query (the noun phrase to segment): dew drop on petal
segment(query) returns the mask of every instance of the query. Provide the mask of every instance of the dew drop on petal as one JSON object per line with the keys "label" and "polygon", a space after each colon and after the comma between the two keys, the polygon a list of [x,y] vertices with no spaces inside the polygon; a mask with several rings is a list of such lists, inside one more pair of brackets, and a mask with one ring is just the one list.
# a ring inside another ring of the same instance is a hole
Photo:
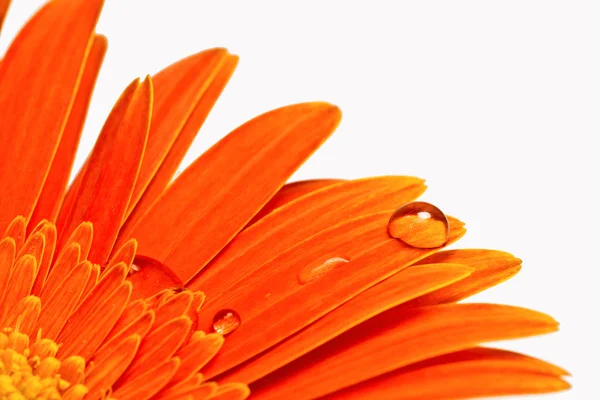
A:
{"label": "dew drop on petal", "polygon": [[404,205],[396,210],[392,215],[388,224],[388,233],[392,237],[400,240],[411,247],[420,248],[436,248],[441,247],[447,243],[449,235],[449,224],[446,216],[440,209],[430,203],[422,202],[412,202]]}
{"label": "dew drop on petal", "polygon": [[334,257],[329,259],[322,263],[315,265],[309,265],[303,268],[298,272],[297,277],[299,284],[305,284],[315,280],[319,278],[337,266],[348,263],[350,261],[341,257]]}
{"label": "dew drop on petal", "polygon": [[180,278],[167,266],[158,260],[147,256],[140,255],[136,255],[129,270],[128,281],[132,283],[132,289],[131,300],[143,299],[151,297],[166,289],[182,289],[184,285]]}
{"label": "dew drop on petal", "polygon": [[220,311],[216,313],[213,319],[213,328],[215,332],[222,335],[226,335],[232,332],[238,328],[241,324],[241,320],[239,314],[233,310],[229,309],[225,309]]}

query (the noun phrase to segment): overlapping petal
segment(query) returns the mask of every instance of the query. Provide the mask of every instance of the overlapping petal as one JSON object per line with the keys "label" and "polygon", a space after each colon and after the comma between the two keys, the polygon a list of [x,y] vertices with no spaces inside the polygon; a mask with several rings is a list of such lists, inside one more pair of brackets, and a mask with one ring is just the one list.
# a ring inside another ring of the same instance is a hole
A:
{"label": "overlapping petal", "polygon": [[219,377],[219,382],[244,382],[251,383],[274,371],[365,321],[387,310],[412,299],[447,286],[467,278],[474,269],[458,264],[448,265],[428,264],[417,267],[409,268],[396,274],[363,292],[275,346],[238,367]]}
{"label": "overlapping petal", "polygon": [[[383,212],[351,220],[326,230],[291,248],[263,265],[241,283],[227,292],[216,302],[207,304],[199,324],[202,329],[210,324],[215,313],[224,307],[234,309],[243,321],[240,327],[231,335],[220,354],[204,373],[209,377],[219,374],[274,345],[352,298],[361,292],[429,254],[432,250],[412,248],[388,236],[386,226],[392,212]],[[460,221],[453,220],[450,243],[456,240],[465,233]],[[348,261],[323,270],[322,264],[333,258],[339,257]],[[304,282],[299,273],[319,274]],[[267,333],[260,328],[270,326]]]}
{"label": "overlapping petal", "polygon": [[226,54],[222,62],[216,65],[216,71],[211,75],[207,87],[203,87],[202,95],[189,117],[185,122],[152,179],[122,228],[121,239],[127,237],[130,229],[136,224],[138,220],[163,192],[174,177],[193,140],[234,72],[238,62],[238,56]]}
{"label": "overlapping petal", "polygon": [[46,4],[25,26],[13,41],[0,65],[0,131],[0,148],[11,149],[3,155],[0,179],[0,230],[4,230],[16,215],[22,215],[29,220],[41,191],[66,124],[93,40],[93,32],[102,4],[102,0],[55,0]]}
{"label": "overlapping petal", "polygon": [[401,176],[372,178],[337,183],[301,197],[279,208],[242,232],[211,262],[207,268],[190,283],[190,287],[203,290],[209,295],[209,302],[217,300],[220,295],[228,292],[229,288],[236,286],[260,266],[280,253],[320,232],[354,218],[394,209],[400,205],[415,199],[426,189],[421,179]]}
{"label": "overlapping petal", "polygon": [[[66,188],[94,85],[107,47],[106,39],[94,31],[102,0],[51,0],[25,25],[0,63],[0,147],[9,149],[0,169],[0,289],[0,365],[21,365],[18,376],[0,371],[3,383],[30,378],[27,390],[38,390],[40,379],[51,383],[51,398],[80,399],[245,399],[252,392],[261,398],[395,398],[400,390],[403,398],[465,398],[493,395],[552,392],[569,388],[564,369],[517,353],[480,347],[482,343],[548,333],[557,329],[557,322],[547,315],[522,308],[488,304],[455,303],[510,278],[521,269],[521,261],[507,253],[489,250],[442,250],[466,233],[462,223],[449,216],[448,243],[438,248],[415,247],[431,233],[427,228],[412,232],[412,244],[390,236],[387,224],[397,208],[416,199],[426,188],[421,178],[389,176],[353,180],[321,179],[289,183],[285,182],[335,129],[340,119],[339,108],[322,102],[296,104],[270,111],[240,126],[205,153],[172,182],[183,157],[237,66],[238,58],[221,48],[204,51],[175,63],[142,82],[135,80],[117,101],[92,152],[70,187]],[[0,0],[0,29],[10,1]],[[224,330],[218,321],[225,316],[235,321]]]}
{"label": "overlapping petal", "polygon": [[[112,260],[99,274],[99,267],[84,258],[93,239],[89,223],[83,223],[69,239],[68,245],[51,263],[49,277],[43,281],[39,297],[31,294],[38,270],[37,264],[44,254],[34,243],[45,236],[40,229],[26,238],[16,258],[15,239],[7,235],[0,244],[0,324],[4,329],[0,337],[0,352],[8,342],[22,340],[24,345],[16,349],[31,357],[36,357],[50,377],[61,376],[64,382],[54,389],[62,389],[63,398],[86,399],[101,398],[109,392],[120,393],[121,398],[148,399],[158,392],[178,392],[176,387],[187,381],[189,393],[199,393],[206,389],[199,372],[215,355],[224,343],[221,335],[197,331],[198,313],[203,302],[204,294],[190,291],[176,292],[169,290],[135,301],[131,301],[132,283],[127,279],[133,265],[126,263],[129,245],[117,253],[123,261]],[[223,386],[222,390],[242,397],[247,396],[247,386],[237,384]],[[16,222],[7,234],[23,234],[24,223]],[[216,393],[222,388],[211,383]],[[148,379],[157,373],[161,379]],[[155,365],[149,371],[146,365]]]}
{"label": "overlapping petal", "polygon": [[[134,81],[124,92],[109,116],[89,159],[82,171],[82,179],[71,189],[59,216],[57,226],[60,232],[58,243],[60,249],[70,233],[82,222],[90,222],[94,224],[95,238],[89,257],[90,260],[102,264],[106,262],[112,250],[129,205],[140,168],[147,140],[153,101],[152,82],[148,76],[142,83]],[[106,208],[107,203],[112,206]]]}
{"label": "overlapping petal", "polygon": [[[437,356],[473,347],[484,342],[496,341],[541,334],[556,331],[558,324],[551,318],[541,313],[514,307],[485,304],[450,304],[415,309],[408,312],[392,309],[347,332],[316,351],[310,353],[253,385],[254,392],[265,399],[284,398],[293,394],[299,398],[313,398],[325,395],[397,369]],[[359,368],[366,365],[370,368]]]}
{"label": "overlapping petal", "polygon": [[107,39],[101,35],[95,35],[89,55],[86,60],[80,83],[55,155],[29,225],[34,226],[39,222],[45,219],[55,222],[66,191],[68,182],[72,169],[88,109],[97,78],[107,49]]}
{"label": "overlapping petal", "polygon": [[1,33],[2,26],[7,13],[11,2],[11,0],[0,0],[0,31]]}
{"label": "overlapping petal", "polygon": [[[202,155],[168,187],[162,195],[138,221],[129,234],[140,242],[139,252],[167,264],[185,283],[194,277],[251,219],[268,201],[294,172],[334,130],[340,119],[340,111],[335,107],[325,103],[307,103],[282,108],[262,115],[241,126]],[[226,215],[227,218],[211,218],[210,215]]]}
{"label": "overlapping petal", "polygon": [[488,348],[474,348],[436,358],[388,373],[376,378],[324,397],[324,399],[363,399],[371,396],[380,399],[395,399],[400,387],[402,391],[402,398],[408,400],[433,399],[460,399],[504,395],[535,394],[561,391],[569,388],[569,384],[564,379],[565,371],[543,361],[516,353]]}

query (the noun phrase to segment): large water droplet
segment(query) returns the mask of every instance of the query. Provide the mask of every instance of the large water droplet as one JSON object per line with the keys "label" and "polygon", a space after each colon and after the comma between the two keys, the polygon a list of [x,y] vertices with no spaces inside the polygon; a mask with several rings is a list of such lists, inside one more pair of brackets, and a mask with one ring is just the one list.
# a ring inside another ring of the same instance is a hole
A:
{"label": "large water droplet", "polygon": [[226,309],[220,311],[216,313],[213,319],[213,328],[215,332],[222,335],[226,335],[232,332],[238,328],[241,323],[241,320],[239,314],[233,310]]}
{"label": "large water droplet", "polygon": [[440,209],[430,203],[422,202],[412,202],[404,205],[396,210],[392,215],[388,224],[388,232],[391,237],[398,239],[410,246],[418,248],[437,248],[446,244],[449,236],[449,224],[446,216]]}
{"label": "large water droplet", "polygon": [[303,268],[298,272],[297,276],[299,284],[305,284],[319,278],[337,266],[350,262],[346,259],[341,257],[334,257],[327,260],[323,263],[316,265],[309,265]]}
{"label": "large water droplet", "polygon": [[143,299],[151,297],[165,289],[184,288],[183,282],[165,265],[161,262],[153,258],[141,255],[136,255],[130,268],[128,279],[133,285],[131,300]]}

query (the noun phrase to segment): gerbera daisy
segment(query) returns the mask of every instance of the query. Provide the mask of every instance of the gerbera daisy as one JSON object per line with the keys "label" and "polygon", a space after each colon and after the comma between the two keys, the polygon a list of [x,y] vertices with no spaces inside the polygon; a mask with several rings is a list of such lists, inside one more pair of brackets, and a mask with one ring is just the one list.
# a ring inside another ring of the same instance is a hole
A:
{"label": "gerbera daisy", "polygon": [[[431,204],[415,201],[426,188],[421,178],[389,176],[355,180],[312,180],[285,184],[289,177],[334,131],[342,115],[335,106],[320,102],[291,105],[265,113],[234,130],[175,178],[181,160],[236,67],[237,57],[222,49],[210,49],[177,62],[151,77],[132,81],[115,104],[88,159],[71,184],[67,185],[92,92],[108,44],[95,30],[102,0],[52,0],[39,10],[18,34],[0,63],[0,232],[4,232],[0,242],[0,399],[243,399],[251,394],[259,398],[357,398],[450,399],[511,394],[552,392],[567,389],[566,371],[540,360],[504,350],[482,347],[482,343],[548,333],[557,330],[557,323],[546,314],[503,305],[456,303],[518,273],[521,261],[507,253],[489,250],[442,250],[466,233],[462,223]],[[0,0],[0,26],[8,6],[7,0]]]}

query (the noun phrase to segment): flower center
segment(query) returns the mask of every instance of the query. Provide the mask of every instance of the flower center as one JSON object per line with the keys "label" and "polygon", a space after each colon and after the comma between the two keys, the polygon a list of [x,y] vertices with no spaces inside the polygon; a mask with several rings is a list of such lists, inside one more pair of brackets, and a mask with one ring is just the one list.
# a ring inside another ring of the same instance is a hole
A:
{"label": "flower center", "polygon": [[82,383],[84,379],[85,360],[81,357],[77,356],[67,358],[61,361],[55,358],[58,346],[53,340],[37,338],[31,346],[29,336],[11,328],[4,328],[0,333],[0,400],[56,400],[64,398],[76,400],[84,398],[89,389]]}

